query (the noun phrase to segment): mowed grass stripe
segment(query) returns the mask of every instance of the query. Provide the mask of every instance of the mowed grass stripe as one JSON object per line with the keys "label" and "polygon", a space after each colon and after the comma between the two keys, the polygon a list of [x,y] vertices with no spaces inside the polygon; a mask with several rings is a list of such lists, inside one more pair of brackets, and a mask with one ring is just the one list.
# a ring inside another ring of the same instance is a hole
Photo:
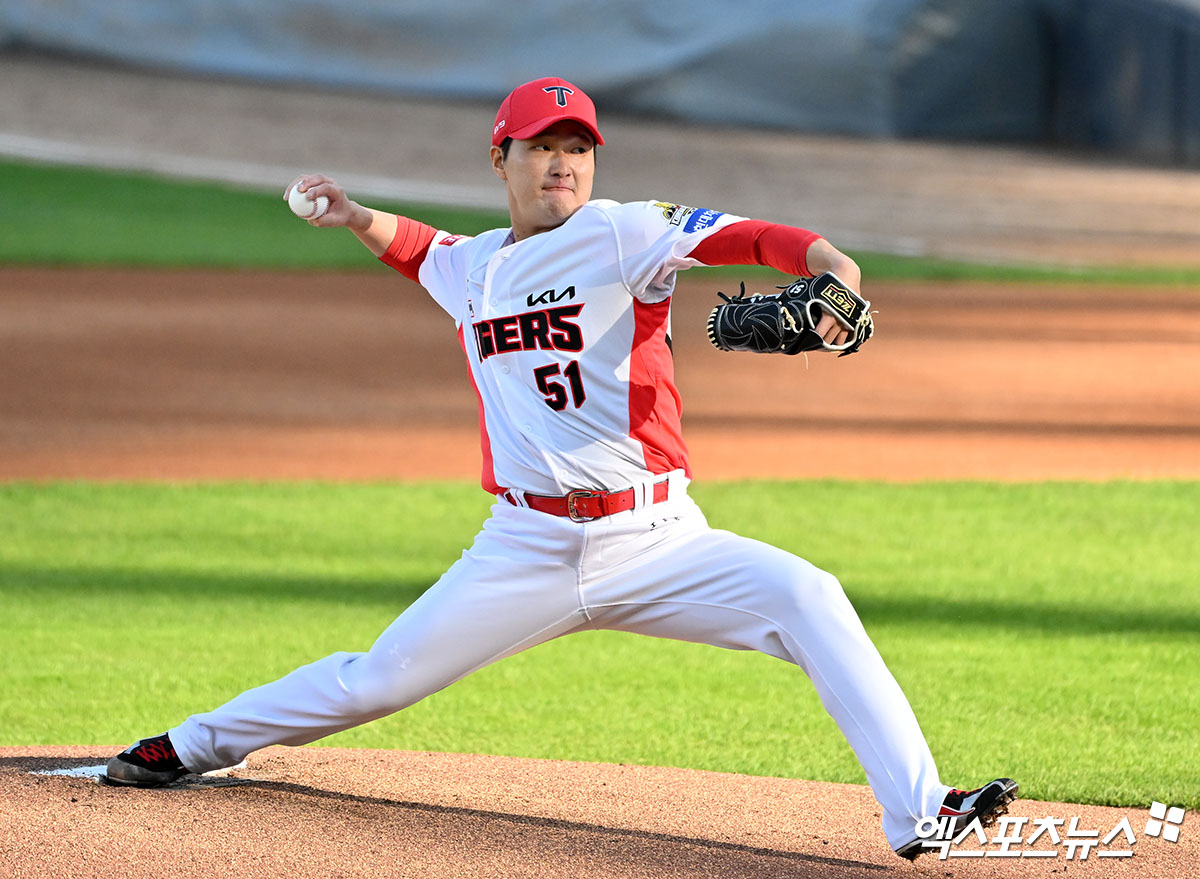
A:
{"label": "mowed grass stripe", "polygon": [[[1200,715],[1200,601],[1195,588],[1200,566],[1189,549],[1200,526],[1200,482],[994,484],[968,483],[745,482],[698,485],[692,489],[712,523],[783,546],[838,574],[884,657],[908,694],[947,782],[973,785],[1001,773],[1018,777],[1029,797],[1142,807],[1153,799],[1200,809],[1200,748],[1194,719]],[[0,677],[0,743],[11,745],[133,741],[330,652],[363,649],[470,544],[490,500],[470,484],[106,484],[0,485],[0,638],[8,649]],[[395,716],[325,740],[329,744],[654,764],[853,782],[864,780],[855,760],[798,669],[766,657],[614,633],[583,633],[500,662]]]}

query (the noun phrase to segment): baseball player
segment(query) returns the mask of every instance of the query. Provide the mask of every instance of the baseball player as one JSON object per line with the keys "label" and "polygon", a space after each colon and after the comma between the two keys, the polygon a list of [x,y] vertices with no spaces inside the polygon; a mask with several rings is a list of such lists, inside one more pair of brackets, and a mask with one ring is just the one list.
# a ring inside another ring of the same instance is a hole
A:
{"label": "baseball player", "polygon": [[[506,188],[512,226],[468,238],[359,205],[325,175],[303,175],[291,185],[329,202],[314,227],[348,227],[380,260],[423,286],[454,323],[479,403],[483,486],[496,500],[473,545],[363,653],[337,652],[136,744],[108,762],[107,779],[116,785],[153,786],[238,763],[253,751],[275,744],[301,745],[398,711],[493,662],[559,636],[590,629],[611,629],[765,653],[801,666],[859,759],[882,810],[882,827],[893,850],[910,859],[923,849],[915,829],[922,818],[942,815],[955,824],[993,820],[1015,796],[1017,784],[1005,778],[968,792],[942,784],[917,720],[834,576],[779,548],[710,527],[687,491],[690,476],[670,347],[670,304],[677,272],[698,265],[759,264],[805,278],[829,272],[853,292],[860,288],[860,270],[852,260],[811,231],[656,200],[624,204],[591,198],[596,148],[603,144],[592,102],[580,88],[560,78],[544,78],[518,86],[501,103],[492,134],[490,164]],[[854,331],[828,312],[811,328],[829,348],[844,349]]]}

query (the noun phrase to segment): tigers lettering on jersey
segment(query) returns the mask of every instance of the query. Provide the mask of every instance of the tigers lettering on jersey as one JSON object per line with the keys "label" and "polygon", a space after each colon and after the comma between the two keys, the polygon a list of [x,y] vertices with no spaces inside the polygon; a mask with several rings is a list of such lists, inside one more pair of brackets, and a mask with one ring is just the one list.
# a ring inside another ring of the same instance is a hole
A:
{"label": "tigers lettering on jersey", "polygon": [[583,349],[583,330],[571,319],[578,317],[583,308],[582,304],[529,312],[481,321],[472,325],[481,362],[496,354],[539,349],[577,352]]}

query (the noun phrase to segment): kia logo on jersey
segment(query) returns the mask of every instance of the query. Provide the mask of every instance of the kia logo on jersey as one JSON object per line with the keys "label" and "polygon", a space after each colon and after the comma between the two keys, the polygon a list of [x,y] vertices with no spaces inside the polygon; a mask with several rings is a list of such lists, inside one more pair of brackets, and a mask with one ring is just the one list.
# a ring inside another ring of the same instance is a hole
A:
{"label": "kia logo on jersey", "polygon": [[557,106],[562,107],[567,107],[566,94],[574,94],[574,90],[565,86],[548,86],[543,88],[544,93],[555,93]]}
{"label": "kia logo on jersey", "polygon": [[546,290],[540,294],[527,294],[527,304],[530,308],[536,305],[546,305],[560,301],[564,299],[570,300],[574,298],[575,294],[575,287],[572,285],[565,288],[560,294],[553,289]]}

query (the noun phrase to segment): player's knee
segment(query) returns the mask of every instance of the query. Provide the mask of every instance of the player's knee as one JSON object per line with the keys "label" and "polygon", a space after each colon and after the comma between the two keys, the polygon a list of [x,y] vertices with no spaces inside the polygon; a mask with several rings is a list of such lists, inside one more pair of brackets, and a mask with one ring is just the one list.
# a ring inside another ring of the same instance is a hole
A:
{"label": "player's knee", "polygon": [[834,575],[802,562],[791,566],[780,579],[777,599],[788,611],[810,616],[813,611],[825,608],[847,600],[839,579]]}
{"label": "player's knee", "polygon": [[347,662],[342,671],[340,678],[351,713],[360,716],[378,717],[393,713],[407,707],[420,699],[422,695],[414,695],[404,678],[403,670],[375,662],[367,655],[362,655]]}
{"label": "player's knee", "polygon": [[815,568],[810,574],[806,586],[807,599],[809,606],[818,608],[824,612],[840,612],[850,603],[838,578],[831,573]]}
{"label": "player's knee", "polygon": [[828,601],[835,599],[840,600],[845,598],[844,590],[838,578],[831,573],[818,569],[812,577],[813,583],[812,587],[820,599]]}

